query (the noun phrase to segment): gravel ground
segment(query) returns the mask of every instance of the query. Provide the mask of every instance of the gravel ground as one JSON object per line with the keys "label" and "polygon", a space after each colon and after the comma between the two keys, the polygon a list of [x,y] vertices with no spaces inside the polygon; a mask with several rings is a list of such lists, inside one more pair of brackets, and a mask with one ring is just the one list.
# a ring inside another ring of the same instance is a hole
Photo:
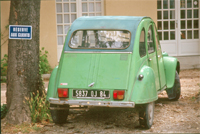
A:
{"label": "gravel ground", "polygon": [[[63,125],[56,125],[52,123],[44,125],[41,125],[41,129],[37,133],[53,134],[66,133],[136,133],[196,133],[200,133],[200,95],[198,95],[200,88],[200,69],[194,69],[192,70],[183,70],[180,72],[181,90],[182,90],[181,94],[181,98],[177,101],[169,101],[167,98],[166,92],[161,93],[158,100],[156,102],[153,125],[152,128],[147,130],[139,127],[138,115],[138,111],[136,109],[104,108],[97,108],[91,107],[86,109],[76,110],[71,110],[67,120],[67,123]],[[2,133],[7,131],[4,129],[9,129],[9,127],[2,127]]]}

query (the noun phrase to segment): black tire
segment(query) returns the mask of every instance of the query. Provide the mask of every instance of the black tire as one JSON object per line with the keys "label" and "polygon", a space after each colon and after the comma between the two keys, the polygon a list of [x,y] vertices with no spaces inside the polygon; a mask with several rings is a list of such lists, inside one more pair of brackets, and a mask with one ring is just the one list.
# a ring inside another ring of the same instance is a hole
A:
{"label": "black tire", "polygon": [[50,110],[53,121],[55,124],[62,124],[66,123],[67,118],[69,113],[69,106],[67,105],[59,105],[51,104],[50,106]]}
{"label": "black tire", "polygon": [[174,86],[171,88],[166,90],[168,95],[168,99],[173,101],[177,101],[180,97],[181,93],[180,80],[179,76],[176,70],[175,79]]}
{"label": "black tire", "polygon": [[154,112],[155,104],[156,103],[152,102],[147,104],[142,105],[140,110],[139,113],[139,122],[141,127],[148,129],[150,129],[153,123]]}

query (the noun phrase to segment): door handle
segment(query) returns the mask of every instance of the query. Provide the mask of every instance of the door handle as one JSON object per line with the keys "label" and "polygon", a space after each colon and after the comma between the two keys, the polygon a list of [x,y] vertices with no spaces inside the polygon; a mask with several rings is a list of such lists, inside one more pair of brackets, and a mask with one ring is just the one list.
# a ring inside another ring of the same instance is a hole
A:
{"label": "door handle", "polygon": [[153,59],[149,58],[149,62],[150,61]]}

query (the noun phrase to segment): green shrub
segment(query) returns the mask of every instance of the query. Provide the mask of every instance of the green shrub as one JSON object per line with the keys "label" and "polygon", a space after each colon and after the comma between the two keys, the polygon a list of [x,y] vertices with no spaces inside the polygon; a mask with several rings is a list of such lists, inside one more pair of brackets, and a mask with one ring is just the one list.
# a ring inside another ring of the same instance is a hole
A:
{"label": "green shrub", "polygon": [[33,123],[45,121],[52,121],[52,120],[49,107],[50,105],[48,101],[46,99],[46,95],[43,91],[43,94],[40,98],[39,93],[38,91],[37,94],[33,93],[31,93],[31,96],[29,100],[29,98],[25,98],[27,101],[28,102],[31,114],[31,118]]}
{"label": "green shrub", "polygon": [[52,69],[49,63],[47,58],[48,56],[47,57],[48,51],[44,50],[44,48],[43,46],[41,51],[40,49],[40,59],[39,64],[40,70],[40,74],[46,74],[51,72],[52,70]]}
{"label": "green shrub", "polygon": [[2,60],[1,58],[1,76],[6,76],[7,74],[8,58],[8,56],[6,53],[3,58]]}
{"label": "green shrub", "polygon": [[[44,50],[44,46],[40,51],[39,65],[40,71],[39,69],[40,73],[41,74],[51,73],[52,69],[48,61],[47,57],[48,51]],[[7,74],[8,60],[8,56],[9,55],[5,54],[3,59],[1,59],[1,76],[6,76]]]}
{"label": "green shrub", "polygon": [[6,116],[8,109],[7,110],[7,105],[5,104],[4,103],[1,107],[1,119],[2,119]]}

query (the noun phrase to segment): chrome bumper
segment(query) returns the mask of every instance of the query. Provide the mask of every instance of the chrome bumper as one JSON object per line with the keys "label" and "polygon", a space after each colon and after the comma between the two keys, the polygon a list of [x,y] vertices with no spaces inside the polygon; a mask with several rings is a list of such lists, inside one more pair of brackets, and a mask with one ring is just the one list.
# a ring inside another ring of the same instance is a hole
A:
{"label": "chrome bumper", "polygon": [[135,103],[134,102],[130,102],[114,101],[105,101],[95,100],[97,101],[91,100],[62,100],[55,98],[57,99],[53,98],[49,98],[49,102],[52,104],[64,105],[65,104],[72,105],[76,105],[91,106],[107,107],[116,107],[129,108],[133,108],[135,107]]}

